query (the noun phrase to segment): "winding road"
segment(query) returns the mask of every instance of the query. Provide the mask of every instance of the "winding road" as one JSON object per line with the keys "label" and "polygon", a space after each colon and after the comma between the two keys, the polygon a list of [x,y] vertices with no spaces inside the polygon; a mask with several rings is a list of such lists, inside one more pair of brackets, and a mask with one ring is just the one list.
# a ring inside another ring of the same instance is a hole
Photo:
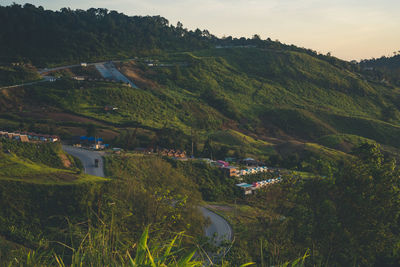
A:
{"label": "winding road", "polygon": [[54,81],[54,78],[52,77],[47,76],[43,76],[43,79],[30,82],[14,85],[12,85],[0,87],[0,91],[2,89],[7,89],[19,87],[32,85],[34,84],[41,83],[45,82]]}
{"label": "winding road", "polygon": [[231,227],[227,221],[224,218],[208,209],[204,207],[200,207],[200,210],[205,218],[209,218],[210,220],[210,225],[207,226],[205,230],[205,235],[210,238],[211,238],[215,237],[214,242],[215,240],[216,245],[220,245],[223,241],[229,240],[227,241],[232,241],[233,237],[233,232]]}
{"label": "winding road", "polygon": [[[92,175],[101,177],[105,177],[104,173],[104,169],[103,167],[104,165],[102,155],[98,152],[70,146],[63,145],[63,150],[69,154],[77,158],[81,161],[85,171],[85,173]],[[96,158],[97,159],[99,160],[99,167],[95,167],[94,163]]]}
{"label": "winding road", "polygon": [[[204,207],[200,207],[200,210],[205,218],[209,218],[210,224],[206,227],[205,232],[206,237],[214,240],[216,245],[220,245],[224,240],[232,241],[233,237],[233,232],[231,227],[227,221],[224,218],[217,214]],[[100,152],[83,149],[70,146],[63,145],[63,150],[69,154],[81,160],[85,173],[96,176],[105,177],[103,168],[104,166],[102,155]],[[95,167],[94,163],[95,159],[99,159],[99,167]]]}

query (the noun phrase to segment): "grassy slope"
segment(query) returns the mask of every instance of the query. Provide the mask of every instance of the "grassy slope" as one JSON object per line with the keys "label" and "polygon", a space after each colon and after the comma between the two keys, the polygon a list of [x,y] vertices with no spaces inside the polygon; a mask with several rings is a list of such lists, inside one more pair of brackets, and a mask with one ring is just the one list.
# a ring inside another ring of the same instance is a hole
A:
{"label": "grassy slope", "polygon": [[[20,181],[29,183],[46,184],[69,184],[87,182],[107,181],[105,179],[84,174],[82,174],[74,167],[72,158],[64,154],[58,144],[31,144],[5,140],[1,140],[0,143],[4,150],[8,150],[12,153],[4,153],[0,150],[0,180],[13,181]],[[65,166],[62,164],[68,164]]]}
{"label": "grassy slope", "polygon": [[15,155],[0,155],[0,180],[6,180],[21,181],[30,183],[51,184],[63,184],[87,182],[106,181],[105,179],[84,174],[78,174],[74,171],[52,168],[42,164],[33,163],[26,159],[20,158]]}
{"label": "grassy slope", "polygon": [[[239,121],[239,125],[242,129],[254,131],[261,127],[261,133],[271,136],[281,137],[287,134],[295,138],[315,141],[325,135],[345,133],[361,136],[372,139],[389,146],[400,147],[396,137],[399,132],[398,112],[390,119],[384,118],[383,113],[384,109],[395,104],[399,91],[381,84],[369,83],[361,75],[337,67],[325,61],[299,52],[252,49],[214,49],[191,53],[180,54],[171,56],[177,61],[190,63],[188,67],[163,68],[156,69],[157,74],[149,75],[167,89],[166,94],[178,94],[182,96],[199,98],[227,117]],[[224,106],[218,105],[220,99],[229,104]],[[211,94],[217,94],[212,99],[206,97]]]}

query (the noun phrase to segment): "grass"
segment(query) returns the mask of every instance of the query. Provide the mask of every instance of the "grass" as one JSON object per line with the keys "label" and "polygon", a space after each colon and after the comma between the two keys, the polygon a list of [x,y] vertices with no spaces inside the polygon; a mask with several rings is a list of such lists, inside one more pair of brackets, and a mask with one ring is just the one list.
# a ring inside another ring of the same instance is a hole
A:
{"label": "grass", "polygon": [[298,171],[290,171],[292,175],[299,176],[304,179],[310,179],[318,177],[318,175],[308,172]]}
{"label": "grass", "polygon": [[377,143],[374,140],[355,135],[347,134],[337,134],[335,135],[327,135],[322,137],[317,140],[318,143],[326,147],[343,150],[347,149],[348,150],[352,148],[352,147],[356,147],[364,143]]}
{"label": "grass", "polygon": [[0,154],[0,179],[5,180],[22,181],[31,183],[50,184],[68,184],[72,183],[95,182],[107,181],[109,179],[79,173],[73,170],[64,170],[50,167],[46,165],[32,162],[27,159],[21,158],[13,154]]}
{"label": "grass", "polygon": [[230,153],[233,154],[233,151],[244,150],[251,155],[260,157],[273,154],[274,152],[273,144],[268,142],[261,139],[256,139],[248,135],[242,133],[238,131],[230,129],[226,129],[228,130],[216,131],[212,132],[208,137],[212,139],[213,143],[229,147]]}
{"label": "grass", "polygon": [[[159,240],[151,239],[149,227],[146,227],[139,240],[136,243],[131,241],[126,250],[120,248],[120,242],[118,242],[118,236],[113,231],[112,226],[103,226],[98,229],[90,228],[85,237],[77,248],[66,247],[72,250],[72,254],[69,258],[55,253],[52,254],[46,251],[34,250],[15,250],[10,252],[18,255],[11,260],[7,260],[10,266],[16,264],[26,266],[55,266],[62,267],[69,266],[73,267],[78,266],[102,266],[161,267],[169,266],[178,267],[191,267],[209,265],[225,267],[230,265],[228,261],[224,261],[220,264],[212,262],[205,252],[195,246],[188,247],[183,244],[183,239],[188,237],[182,232],[177,234],[169,240]],[[251,262],[240,265],[242,267],[253,265],[255,264]]]}
{"label": "grass", "polygon": [[322,157],[336,161],[342,160],[350,157],[349,155],[341,151],[327,147],[325,147],[315,143],[305,143],[304,145],[306,150],[314,153],[321,156]]}
{"label": "grass", "polygon": [[245,204],[237,204],[222,202],[207,202],[207,208],[211,209],[211,210],[216,212],[225,218],[231,223],[234,228],[235,235],[238,234],[240,239],[240,232],[237,232],[241,225],[250,225],[256,222],[257,215],[260,211],[258,209]]}

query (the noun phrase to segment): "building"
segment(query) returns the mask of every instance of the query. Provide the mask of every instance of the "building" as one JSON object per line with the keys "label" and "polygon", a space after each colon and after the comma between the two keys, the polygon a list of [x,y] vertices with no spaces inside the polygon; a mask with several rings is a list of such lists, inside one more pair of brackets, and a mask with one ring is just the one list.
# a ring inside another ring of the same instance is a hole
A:
{"label": "building", "polygon": [[104,108],[105,111],[114,111],[118,110],[118,108],[114,106],[110,105],[106,105]]}
{"label": "building", "polygon": [[244,165],[251,166],[257,166],[258,164],[258,163],[255,159],[251,158],[247,158],[245,159],[244,159],[240,162]]}
{"label": "building", "polygon": [[81,76],[74,76],[73,79],[79,81],[84,81],[85,79],[85,77]]}
{"label": "building", "polygon": [[255,193],[255,191],[270,185],[277,183],[281,181],[281,177],[279,175],[279,177],[272,179],[265,180],[254,182],[251,184],[243,183],[237,184],[235,185],[242,189],[245,195],[251,194]]}
{"label": "building", "polygon": [[17,140],[23,142],[55,142],[60,141],[60,137],[53,135],[48,135],[32,133],[21,132],[23,133],[18,132],[14,132],[0,131],[0,137],[3,138],[7,138],[13,140]]}
{"label": "building", "polygon": [[240,188],[243,191],[244,195],[248,195],[253,193],[253,189],[251,188],[254,187],[250,184],[244,183],[239,183],[241,184],[236,184],[236,186]]}
{"label": "building", "polygon": [[20,141],[23,142],[29,142],[29,139],[27,135],[22,134],[18,137],[20,137]]}
{"label": "building", "polygon": [[239,176],[239,171],[236,167],[232,166],[226,166],[221,168],[226,175],[230,177],[234,177]]}
{"label": "building", "polygon": [[160,152],[160,150],[157,152],[163,156],[166,156],[174,158],[178,158],[182,159],[183,158],[187,158],[186,153],[187,152],[177,149],[179,150],[169,149],[162,149]]}

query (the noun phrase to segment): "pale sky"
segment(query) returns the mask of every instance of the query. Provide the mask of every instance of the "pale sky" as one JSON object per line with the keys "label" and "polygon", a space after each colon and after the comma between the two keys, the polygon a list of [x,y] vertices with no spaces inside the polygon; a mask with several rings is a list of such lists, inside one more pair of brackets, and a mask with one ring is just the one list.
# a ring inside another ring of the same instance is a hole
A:
{"label": "pale sky", "polygon": [[[97,0],[93,1],[85,0],[30,0],[29,3],[49,9],[58,10],[62,7],[68,7],[72,9],[105,8],[118,11],[128,15],[160,15],[168,19],[172,24],[176,25],[177,21],[181,21],[186,29],[207,29],[216,36],[250,37],[254,34],[258,34],[264,39],[269,37],[273,40],[277,39],[284,43],[312,49],[324,53],[330,52],[335,56],[347,60],[368,58],[393,55],[393,51],[400,51],[400,0]],[[23,4],[27,1],[9,0],[0,0],[0,5],[8,5],[12,2]]]}

